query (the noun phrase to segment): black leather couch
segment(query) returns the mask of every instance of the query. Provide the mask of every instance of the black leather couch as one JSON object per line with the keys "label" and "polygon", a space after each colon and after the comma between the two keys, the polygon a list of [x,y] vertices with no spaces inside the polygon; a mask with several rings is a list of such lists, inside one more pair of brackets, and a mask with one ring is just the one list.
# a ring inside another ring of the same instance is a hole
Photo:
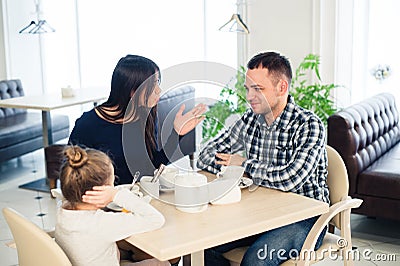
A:
{"label": "black leather couch", "polygon": [[328,118],[328,144],[338,151],[346,164],[349,181],[349,195],[363,200],[363,204],[358,208],[351,211],[369,216],[400,220],[400,134],[399,113],[397,109],[394,96],[387,93],[383,93],[346,108]]}
{"label": "black leather couch", "polygon": [[[158,106],[158,119],[159,123],[158,128],[159,128],[158,141],[160,146],[162,142],[161,140],[167,138],[171,132],[173,125],[173,121],[178,110],[181,105],[186,104],[185,112],[193,108],[195,104],[195,88],[191,86],[186,86],[174,89],[161,96]],[[60,144],[52,145],[45,148],[46,170],[50,189],[55,188],[59,174],[60,167],[62,163],[63,157],[62,152],[65,146]],[[189,156],[192,168],[194,166],[193,159],[193,155],[196,150],[196,139],[195,130],[192,130],[181,139],[179,149],[170,157],[171,161],[175,161],[185,156]]]}
{"label": "black leather couch", "polygon": [[[43,139],[41,113],[39,112],[30,112],[25,109],[7,108],[0,108],[0,162],[6,161],[33,151],[43,148]],[[53,134],[53,141],[58,141],[67,138],[69,134],[69,121],[68,116],[62,115],[57,115],[51,114]],[[16,79],[14,80],[6,80],[0,81],[0,99],[6,99],[16,97],[24,96],[24,91],[20,80]]]}

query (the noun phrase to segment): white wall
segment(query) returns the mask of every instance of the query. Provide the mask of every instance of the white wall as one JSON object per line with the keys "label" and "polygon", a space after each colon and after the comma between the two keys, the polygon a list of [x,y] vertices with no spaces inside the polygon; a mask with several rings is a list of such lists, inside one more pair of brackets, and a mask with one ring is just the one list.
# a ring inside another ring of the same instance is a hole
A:
{"label": "white wall", "polygon": [[249,35],[249,58],[262,51],[272,50],[277,51],[288,57],[294,70],[304,57],[314,51],[313,44],[314,33],[313,30],[313,0],[298,0],[294,1],[290,0],[253,0],[248,2],[248,25],[251,32]]}
{"label": "white wall", "polygon": [[0,3],[0,80],[6,79],[6,72],[5,57],[6,59],[5,51],[4,28],[3,13],[3,0],[1,0]]}
{"label": "white wall", "polygon": [[[40,94],[45,91],[50,92],[59,91],[60,87],[70,84],[75,85],[77,80],[76,63],[76,45],[74,17],[74,1],[66,0],[53,1],[49,0],[45,0],[39,1],[40,5],[40,14],[36,12],[35,1],[29,0],[2,0],[2,5],[3,9],[0,15],[3,23],[1,28],[8,34],[1,34],[0,54],[5,56],[0,58],[0,79],[12,79],[16,78],[21,79],[26,95]],[[19,34],[18,32],[32,21],[36,21],[39,19],[46,19],[57,31],[53,33],[43,34]],[[46,12],[46,8],[51,5],[57,5],[60,12],[51,14]],[[57,83],[53,83],[43,82],[47,75],[56,76]],[[68,71],[59,71],[58,66],[61,62]],[[54,22],[59,20],[59,25]],[[51,19],[57,17],[58,19]]]}
{"label": "white wall", "polygon": [[7,27],[5,30],[8,34],[4,36],[4,43],[8,49],[7,49],[4,60],[2,64],[7,71],[4,78],[11,79],[17,78],[22,79],[26,94],[37,94],[41,92],[42,87],[41,78],[39,44],[38,35],[18,34],[19,30],[28,25],[31,20],[36,20],[34,12],[35,10],[34,1],[26,0],[15,1],[9,0],[3,0],[3,22]]}

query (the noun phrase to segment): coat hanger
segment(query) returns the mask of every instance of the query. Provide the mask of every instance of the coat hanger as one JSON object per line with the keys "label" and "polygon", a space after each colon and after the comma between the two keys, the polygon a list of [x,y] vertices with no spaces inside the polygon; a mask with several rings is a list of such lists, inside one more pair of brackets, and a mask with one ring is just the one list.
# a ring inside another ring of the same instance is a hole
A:
{"label": "coat hanger", "polygon": [[36,27],[36,25],[35,21],[31,21],[29,25],[25,26],[24,28],[19,31],[19,33],[26,33]]}
{"label": "coat hanger", "polygon": [[226,30],[230,32],[240,32],[248,34],[250,33],[248,28],[242,20],[239,14],[233,14],[230,20],[218,29],[221,30]]}
{"label": "coat hanger", "polygon": [[32,21],[31,21],[29,25],[26,26],[19,31],[19,33],[32,34],[39,34],[51,32],[55,32],[55,29],[50,26],[47,22],[46,20],[38,20],[38,22]]}
{"label": "coat hanger", "polygon": [[50,26],[47,22],[46,20],[40,19],[41,9],[41,0],[36,0],[34,1],[35,7],[35,13],[37,17],[37,22],[33,21],[33,20],[26,26],[19,31],[20,35],[21,33],[28,34],[39,34],[51,32],[55,32],[55,29]]}

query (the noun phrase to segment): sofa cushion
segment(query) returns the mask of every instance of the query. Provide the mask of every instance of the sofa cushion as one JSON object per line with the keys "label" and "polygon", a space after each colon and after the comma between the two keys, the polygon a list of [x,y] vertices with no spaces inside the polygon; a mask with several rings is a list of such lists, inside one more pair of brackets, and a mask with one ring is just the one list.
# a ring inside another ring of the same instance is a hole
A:
{"label": "sofa cushion", "polygon": [[[29,112],[18,114],[11,116],[6,117],[0,119],[0,148],[8,147],[27,140],[36,138],[40,137],[41,139],[43,135],[42,128],[42,118],[41,113]],[[69,121],[68,116],[55,114],[52,114],[51,117],[52,124],[52,128],[53,132],[59,131],[65,129],[69,130]]]}
{"label": "sofa cushion", "polygon": [[[6,99],[17,97],[24,96],[24,91],[20,80],[16,79],[14,80],[6,80],[0,81],[0,98],[1,100]],[[0,108],[0,119],[9,116],[20,113],[26,113],[26,109],[8,108]]]}
{"label": "sofa cushion", "polygon": [[400,200],[400,144],[399,143],[382,156],[374,163],[359,175],[358,182],[357,193],[361,195],[366,195]]}

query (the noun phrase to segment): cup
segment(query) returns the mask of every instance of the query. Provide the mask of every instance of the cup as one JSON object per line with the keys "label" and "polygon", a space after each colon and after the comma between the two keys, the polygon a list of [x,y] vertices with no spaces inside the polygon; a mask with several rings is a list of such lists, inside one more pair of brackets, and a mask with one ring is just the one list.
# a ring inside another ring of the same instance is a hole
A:
{"label": "cup", "polygon": [[159,198],[159,188],[160,184],[159,183],[159,179],[155,182],[151,182],[151,181],[153,178],[153,176],[142,176],[139,183],[142,189],[146,194],[151,196],[155,198]]}
{"label": "cup", "polygon": [[174,188],[175,184],[175,177],[179,172],[180,171],[176,168],[168,167],[164,169],[164,170],[160,176],[160,185],[167,188]]}
{"label": "cup", "polygon": [[206,210],[208,206],[208,191],[207,180],[206,176],[201,174],[195,173],[185,173],[183,174],[177,174],[175,177],[175,204],[177,209],[184,212],[193,213],[201,212]]}

